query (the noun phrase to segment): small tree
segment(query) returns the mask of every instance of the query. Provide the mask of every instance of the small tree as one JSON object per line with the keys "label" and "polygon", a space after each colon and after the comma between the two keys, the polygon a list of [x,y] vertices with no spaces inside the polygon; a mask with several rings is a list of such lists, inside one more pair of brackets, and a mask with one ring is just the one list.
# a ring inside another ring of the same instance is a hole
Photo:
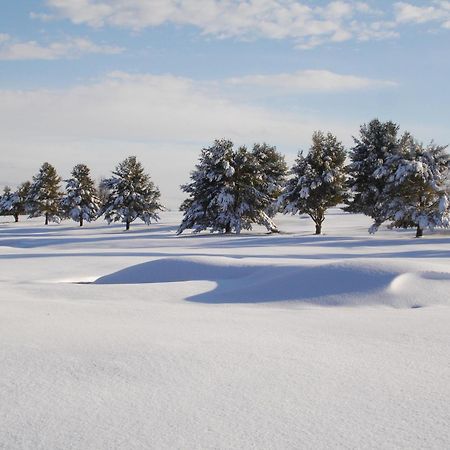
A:
{"label": "small tree", "polygon": [[315,223],[315,234],[322,234],[322,224],[325,219],[325,214],[328,208],[335,206],[346,199],[346,180],[344,167],[346,155],[343,145],[330,133],[314,132],[313,137],[313,144],[306,158],[300,153],[292,170],[293,177],[287,183],[279,199],[283,214],[308,214]]}
{"label": "small tree", "polygon": [[51,221],[56,222],[60,222],[63,213],[61,206],[62,193],[60,191],[60,185],[61,179],[58,175],[54,167],[46,161],[41,167],[38,173],[33,178],[27,198],[27,210],[30,218],[44,215],[46,226]]}
{"label": "small tree", "polygon": [[159,220],[158,211],[163,211],[163,206],[159,203],[160,191],[151,180],[149,175],[145,173],[144,169],[141,163],[137,161],[136,156],[130,156],[120,163],[113,172],[114,177],[104,179],[102,183],[103,187],[108,194],[105,202],[101,208],[100,215],[104,215],[108,223],[121,221],[126,224],[126,230],[129,230],[131,223],[138,218],[148,225],[153,220]]}
{"label": "small tree", "polygon": [[374,175],[385,163],[388,158],[399,151],[399,140],[398,135],[399,127],[396,123],[389,121],[384,123],[375,118],[370,123],[360,126],[360,138],[354,138],[355,145],[350,152],[350,163],[347,167],[349,178],[348,182],[351,194],[348,205],[344,210],[355,213],[362,213],[373,218],[380,214],[377,210],[378,198],[382,193],[386,183],[386,176]]}
{"label": "small tree", "polygon": [[16,223],[19,221],[19,217],[21,214],[25,214],[27,205],[27,198],[30,188],[31,184],[28,180],[27,182],[22,183],[16,191],[12,192],[9,187],[5,187],[4,193],[0,201],[0,213],[5,215],[9,214],[13,216]]}
{"label": "small tree", "polygon": [[446,182],[450,167],[450,156],[445,152],[446,147],[433,144],[425,147],[410,137],[403,142],[401,154],[395,154],[388,158],[384,166],[377,173],[387,180],[383,191],[378,200],[377,209],[379,213],[375,218],[375,222],[370,230],[373,234],[383,222],[391,220],[390,227],[399,228],[416,227],[416,237],[422,237],[424,229],[432,229],[436,227],[449,227],[448,193]]}
{"label": "small tree", "polygon": [[[183,191],[189,194],[189,198],[182,204],[181,210],[185,212],[183,220],[178,230],[178,235],[186,229],[193,229],[195,233],[207,229],[214,231],[229,233],[233,231],[240,233],[242,229],[251,229],[254,222],[266,226],[270,231],[275,231],[276,227],[271,218],[270,214],[274,215],[270,210],[276,190],[276,186],[273,182],[276,178],[275,161],[273,165],[272,173],[264,174],[264,161],[269,155],[275,159],[275,148],[264,145],[255,147],[254,151],[249,152],[245,146],[233,151],[233,143],[228,140],[216,140],[211,147],[203,149],[199,161],[191,175],[191,182],[181,187]],[[270,163],[266,166],[270,170]]]}
{"label": "small tree", "polygon": [[85,221],[91,222],[96,219],[100,208],[99,201],[95,184],[90,175],[90,169],[84,164],[77,164],[71,172],[72,178],[66,180],[66,195],[63,197],[62,204],[69,217],[78,222],[81,227]]}

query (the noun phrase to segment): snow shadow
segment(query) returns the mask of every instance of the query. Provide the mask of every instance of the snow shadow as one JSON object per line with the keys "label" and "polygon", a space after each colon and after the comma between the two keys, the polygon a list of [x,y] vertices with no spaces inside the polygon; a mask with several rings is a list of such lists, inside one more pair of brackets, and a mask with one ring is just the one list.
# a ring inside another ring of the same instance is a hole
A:
{"label": "snow shadow", "polygon": [[205,303],[258,303],[288,301],[300,301],[326,305],[339,305],[354,304],[354,294],[366,294],[387,289],[398,274],[391,271],[371,268],[358,265],[330,264],[310,267],[279,265],[240,265],[230,258],[215,258],[213,262],[195,258],[165,258],[129,267],[98,279],[94,284],[128,284],[182,282],[200,280],[216,282],[216,288],[210,291],[186,298],[187,301]]}

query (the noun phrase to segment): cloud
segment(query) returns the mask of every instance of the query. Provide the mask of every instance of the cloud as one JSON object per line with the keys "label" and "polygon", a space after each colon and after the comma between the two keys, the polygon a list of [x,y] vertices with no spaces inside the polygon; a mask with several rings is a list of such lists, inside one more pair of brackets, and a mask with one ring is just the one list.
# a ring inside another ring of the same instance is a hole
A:
{"label": "cloud", "polygon": [[178,186],[186,181],[202,147],[210,144],[216,138],[230,138],[238,144],[250,145],[256,141],[265,141],[278,145],[279,150],[293,154],[301,147],[308,148],[312,132],[325,126],[343,139],[349,139],[358,126],[338,119],[324,123],[323,119],[312,113],[306,116],[269,107],[256,106],[243,101],[233,101],[219,86],[170,75],[133,74],[116,72],[94,83],[55,90],[0,90],[0,152],[5,155],[14,152],[15,167],[2,169],[4,181],[17,183],[31,176],[43,161],[48,160],[55,163],[63,176],[67,176],[73,164],[84,161],[91,165],[95,175],[107,175],[114,165],[128,155],[135,154],[141,159],[160,185],[165,197],[180,200]]}
{"label": "cloud", "polygon": [[291,0],[105,0],[47,0],[47,4],[56,16],[69,19],[76,24],[86,24],[93,27],[114,26],[138,30],[148,27],[155,27],[167,23],[178,25],[189,25],[200,29],[203,34],[223,38],[252,39],[256,38],[283,39],[292,39],[299,48],[310,48],[328,42],[341,42],[353,39],[381,39],[397,36],[390,29],[382,30],[382,21],[378,21],[378,29],[367,33],[366,28],[371,29],[372,16],[377,16],[381,13],[364,2],[349,0],[328,1],[324,6],[318,6],[316,2]]}
{"label": "cloud", "polygon": [[235,85],[241,85],[274,89],[278,92],[293,93],[303,93],[308,92],[319,93],[340,92],[379,88],[395,87],[397,84],[392,81],[378,80],[350,75],[345,75],[339,74],[325,70],[306,70],[293,73],[284,73],[272,75],[253,75],[228,79],[228,83]]}
{"label": "cloud", "polygon": [[398,2],[394,5],[397,22],[407,24],[421,24],[433,22],[439,22],[443,28],[450,28],[450,1],[444,0],[435,0],[437,1],[427,2],[427,6],[419,6],[405,2]]}
{"label": "cloud", "polygon": [[101,45],[96,44],[89,39],[77,37],[58,42],[53,42],[46,45],[40,44],[35,41],[28,41],[22,42],[17,40],[6,34],[0,34],[0,60],[51,60],[71,58],[77,58],[84,54],[113,54],[120,53],[123,49],[115,46]]}

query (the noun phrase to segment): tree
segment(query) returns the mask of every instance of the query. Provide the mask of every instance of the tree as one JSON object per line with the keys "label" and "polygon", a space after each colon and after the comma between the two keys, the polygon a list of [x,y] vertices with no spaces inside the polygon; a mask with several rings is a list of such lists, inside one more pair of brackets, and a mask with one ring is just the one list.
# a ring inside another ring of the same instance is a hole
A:
{"label": "tree", "polygon": [[31,183],[28,181],[21,184],[16,191],[12,192],[9,187],[5,187],[4,193],[0,201],[0,214],[9,214],[13,216],[17,223],[21,214],[25,214],[27,205],[27,197],[30,189]]}
{"label": "tree", "polygon": [[375,173],[387,181],[382,193],[378,198],[376,209],[379,213],[375,218],[375,222],[369,231],[376,232],[381,224],[386,221],[391,221],[390,227],[399,228],[416,227],[416,237],[422,237],[424,228],[449,227],[448,190],[446,183],[450,168],[450,158],[444,147],[432,144],[425,147],[410,137],[402,143],[402,151],[389,157],[383,166]]}
{"label": "tree", "polygon": [[108,223],[121,221],[126,224],[126,230],[129,230],[131,223],[138,218],[148,225],[153,220],[159,220],[158,211],[163,211],[163,206],[159,203],[160,191],[151,180],[149,175],[145,173],[144,169],[141,163],[137,161],[136,156],[130,156],[120,163],[113,172],[113,177],[102,180],[102,186],[107,194],[106,202],[101,207],[100,215],[104,215]]}
{"label": "tree", "polygon": [[315,223],[315,234],[320,234],[327,209],[343,202],[346,197],[346,179],[344,166],[346,154],[343,146],[332,133],[325,134],[319,131],[313,134],[311,149],[306,157],[300,153],[292,170],[293,177],[289,179],[279,199],[283,214],[308,214]]}
{"label": "tree", "polygon": [[60,185],[61,179],[58,175],[54,167],[46,161],[41,167],[38,173],[33,178],[27,198],[27,208],[30,218],[44,215],[46,226],[51,221],[56,222],[60,222],[63,212],[61,206],[62,193],[60,191]]}
{"label": "tree", "polygon": [[[277,204],[277,200],[280,195],[285,184],[288,168],[284,158],[276,149],[274,146],[270,146],[265,143],[253,145],[252,154],[256,159],[257,166],[257,171],[260,177],[259,184],[259,188],[264,194],[262,207],[270,220],[279,212],[279,208]],[[278,232],[277,226],[270,226],[269,220],[265,226],[273,232]]]}
{"label": "tree", "polygon": [[100,206],[95,184],[90,175],[90,169],[84,164],[78,164],[73,169],[71,173],[72,177],[66,181],[66,194],[62,200],[62,204],[69,217],[78,222],[81,227],[85,221],[91,222],[97,218]]}
{"label": "tree", "polygon": [[365,124],[360,127],[360,138],[354,138],[355,145],[350,152],[350,163],[347,168],[349,179],[348,183],[352,195],[349,199],[348,205],[344,210],[355,213],[362,213],[373,218],[380,214],[377,210],[378,198],[382,192],[386,183],[386,176],[374,175],[378,169],[383,166],[388,158],[399,151],[400,141],[398,137],[399,126],[392,121],[384,122],[374,119],[369,124]]}
{"label": "tree", "polygon": [[[195,233],[209,228],[211,232],[240,233],[242,229],[251,229],[253,223],[264,225],[271,231],[277,230],[271,218],[269,209],[277,187],[270,184],[271,178],[263,174],[264,160],[266,155],[276,156],[274,148],[265,145],[257,147],[250,153],[246,147],[240,147],[234,151],[232,142],[228,140],[216,140],[212,146],[202,150],[199,161],[191,175],[191,182],[180,187],[190,196],[182,203],[181,210],[185,212],[182,222],[178,230],[178,235],[187,229],[193,229]],[[273,173],[277,173],[274,166]]]}

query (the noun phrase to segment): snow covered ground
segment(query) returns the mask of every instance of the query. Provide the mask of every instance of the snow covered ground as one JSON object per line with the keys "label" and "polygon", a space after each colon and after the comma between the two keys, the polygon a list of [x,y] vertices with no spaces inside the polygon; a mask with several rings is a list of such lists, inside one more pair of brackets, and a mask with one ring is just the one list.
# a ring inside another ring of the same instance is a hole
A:
{"label": "snow covered ground", "polygon": [[121,225],[108,226],[99,221],[81,229],[71,222],[45,227],[40,219],[14,224],[0,217],[0,449],[209,449],[450,448],[450,235],[437,234],[414,240],[414,232],[381,231],[375,236],[367,235],[368,218],[344,214],[336,209],[330,213],[324,225],[325,236],[312,236],[313,226],[308,218],[279,217],[277,221],[284,234],[268,236],[260,229],[239,236],[191,235],[174,236],[180,214],[165,213],[160,224],[148,226],[136,224],[125,234]]}

